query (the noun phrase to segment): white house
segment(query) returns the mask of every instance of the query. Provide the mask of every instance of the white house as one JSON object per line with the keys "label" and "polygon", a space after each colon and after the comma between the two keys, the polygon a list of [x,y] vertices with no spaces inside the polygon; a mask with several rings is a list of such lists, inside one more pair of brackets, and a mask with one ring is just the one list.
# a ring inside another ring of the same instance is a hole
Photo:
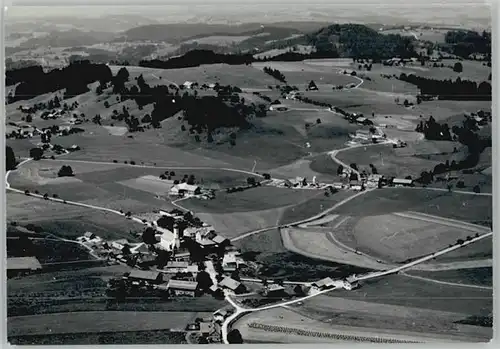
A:
{"label": "white house", "polygon": [[195,185],[190,185],[186,183],[181,183],[179,184],[175,185],[170,189],[170,193],[171,195],[180,196],[190,195],[189,196],[197,195],[201,194],[201,189],[199,186]]}
{"label": "white house", "polygon": [[118,240],[112,241],[110,244],[112,248],[119,250],[121,250],[125,247],[124,246],[129,244],[129,242],[125,239],[120,239]]}
{"label": "white house", "polygon": [[237,267],[236,253],[226,253],[223,258],[222,265],[224,271],[235,271]]}
{"label": "white house", "polygon": [[191,88],[193,84],[193,82],[187,81],[185,82],[184,82],[183,86],[188,89],[192,89]]}
{"label": "white house", "polygon": [[160,237],[160,241],[159,244],[161,248],[168,251],[172,251],[177,248],[179,248],[180,243],[178,233],[177,234],[167,229],[159,227],[155,228],[161,233]]}

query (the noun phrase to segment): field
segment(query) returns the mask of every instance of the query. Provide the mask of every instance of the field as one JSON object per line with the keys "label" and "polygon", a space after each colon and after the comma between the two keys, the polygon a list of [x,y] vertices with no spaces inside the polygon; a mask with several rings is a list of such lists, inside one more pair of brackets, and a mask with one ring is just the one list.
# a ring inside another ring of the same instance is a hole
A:
{"label": "field", "polygon": [[302,201],[308,200],[316,196],[323,195],[323,191],[311,190],[297,190],[285,188],[280,188],[263,186],[249,189],[242,192],[229,193],[221,192],[217,193],[216,198],[212,200],[206,200],[190,199],[182,201],[181,205],[186,208],[195,212],[212,213],[228,213],[266,210],[296,204]]}
{"label": "field", "polygon": [[493,268],[479,268],[461,269],[442,271],[436,271],[432,272],[424,271],[409,271],[408,274],[440,281],[469,285],[490,286],[490,288],[493,284]]}
{"label": "field", "polygon": [[[246,185],[246,180],[250,175],[238,172],[213,169],[192,169],[186,168],[179,170],[173,167],[169,168],[157,168],[135,167],[130,165],[89,163],[67,160],[60,161],[43,160],[30,162],[9,176],[9,181],[13,187],[42,193],[57,194],[63,199],[119,209],[146,212],[156,208],[171,207],[167,201],[156,198],[155,194],[164,194],[168,192],[170,186],[166,183],[162,183],[158,176],[166,171],[175,171],[172,180],[179,180],[186,175],[194,175],[197,182],[203,186],[216,189],[242,185]],[[70,165],[75,175],[74,177],[57,178],[57,172],[62,165]]]}
{"label": "field", "polygon": [[[254,55],[255,58],[276,57],[275,56],[289,52],[289,48],[285,48],[283,49],[273,49],[262,52]],[[297,50],[293,52],[304,54],[312,53],[314,49],[313,46],[301,45],[296,45]]]}
{"label": "field", "polygon": [[[325,296],[319,296],[304,302],[303,306],[298,307],[292,306],[287,309],[273,309],[247,315],[243,317],[235,323],[234,327],[239,329],[244,339],[251,341],[263,339],[267,342],[294,343],[331,343],[342,342],[342,337],[334,338],[325,338],[300,335],[289,330],[296,330],[315,331],[332,335],[339,335],[366,338],[380,337],[401,340],[408,340],[428,342],[447,341],[457,341],[465,337],[460,331],[466,330],[469,336],[474,332],[464,326],[450,334],[445,332],[450,326],[442,325],[438,328],[426,325],[423,319],[419,319],[414,316],[406,320],[401,316],[393,313],[398,309],[378,306],[370,306],[376,311],[391,311],[391,315],[382,316],[380,322],[374,321],[376,318],[370,318],[371,314],[363,312],[362,307],[369,304],[365,302],[344,302],[351,307],[338,305],[326,308],[330,311],[322,311],[318,303],[312,305],[317,299],[325,302]],[[252,324],[269,325],[277,327],[281,326],[290,329],[285,332],[264,331],[248,325]],[[475,334],[471,341],[483,341],[489,336],[482,331],[483,336]],[[433,315],[444,315],[440,312],[428,313],[424,315],[429,318]],[[392,326],[389,332],[382,324]]]}
{"label": "field", "polygon": [[295,85],[302,91],[306,89],[310,81],[313,80],[317,85],[320,90],[327,90],[332,91],[332,86],[342,85],[344,86],[351,83],[359,84],[358,80],[348,75],[340,74],[342,70],[310,64],[307,61],[303,62],[263,62],[253,63],[253,66],[259,69],[262,69],[267,66],[273,69],[277,69],[284,74],[288,84]]}
{"label": "field", "polygon": [[[130,231],[143,231],[143,226],[132,221],[127,220],[123,217],[114,214],[76,206],[66,205],[26,196],[19,194],[7,193],[7,215],[10,221],[16,221],[24,224],[31,223],[40,226],[46,231],[58,236],[74,239],[75,237],[83,235],[85,232],[90,231],[104,238],[127,238],[131,239]],[[128,205],[123,206],[126,208],[131,208],[133,202],[128,201]]]}
{"label": "field", "polygon": [[425,41],[430,41],[434,43],[444,43],[445,35],[447,31],[446,29],[437,29],[433,28],[431,29],[413,29],[409,31],[399,29],[395,29],[385,30],[381,31],[382,34],[395,34],[411,36],[417,36],[418,40]]}
{"label": "field", "polygon": [[311,228],[303,229],[289,228],[291,229],[282,229],[281,232],[284,245],[289,251],[308,257],[328,261],[377,270],[382,270],[391,267],[384,263],[379,263],[374,259],[359,255],[337,243],[332,238],[332,233],[326,231],[322,229],[315,229]]}
{"label": "field", "polygon": [[[213,83],[217,82],[222,85],[229,85],[241,87],[260,87],[270,85],[275,85],[275,79],[266,74],[262,71],[251,66],[237,65],[216,64],[190,68],[172,69],[167,70],[150,68],[127,66],[130,76],[130,81],[141,74],[149,85],[176,83],[181,84],[187,81],[198,82],[199,85]],[[119,66],[110,66],[114,75],[121,67]]]}
{"label": "field", "polygon": [[463,314],[463,318],[474,315],[477,316],[491,316],[492,308],[492,291],[431,283],[431,282],[410,278],[403,275],[390,275],[380,279],[375,279],[364,282],[359,289],[352,291],[347,291],[341,290],[334,293],[326,294],[330,297],[341,297],[354,300],[361,300],[376,303],[405,306],[415,308],[426,309],[449,312],[457,312]]}
{"label": "field", "polygon": [[353,192],[342,190],[328,196],[320,195],[311,199],[297,204],[297,205],[287,208],[280,219],[280,224],[288,224],[308,218],[320,213],[327,209],[331,208],[331,207],[354,194]]}
{"label": "field", "polygon": [[493,242],[491,238],[486,238],[471,244],[463,247],[459,249],[455,250],[443,255],[439,256],[435,259],[436,262],[451,263],[457,261],[469,260],[470,261],[486,259],[491,259],[493,255]]}
{"label": "field", "polygon": [[[91,259],[89,256],[88,251],[79,245],[75,243],[61,241],[47,240],[42,239],[38,240],[31,240],[33,245],[29,253],[31,252],[42,264],[49,263],[65,262]],[[26,247],[18,238],[12,237],[7,239],[7,253],[9,257],[22,257],[28,255],[25,251]]]}
{"label": "field", "polygon": [[[200,218],[204,222],[211,225],[224,236],[228,238],[233,238],[250,231],[269,227],[277,225],[282,214],[285,208],[275,208],[266,210],[242,212],[233,212],[228,214],[220,213],[205,213],[195,212],[196,216]],[[183,205],[182,200],[179,204]]]}
{"label": "field", "polygon": [[454,160],[458,162],[466,156],[461,152],[453,153],[454,148],[461,148],[461,145],[453,142],[436,142],[420,140],[415,142],[409,142],[407,147],[403,148],[393,148],[392,145],[384,145],[352,148],[338,153],[337,158],[346,163],[355,162],[359,168],[365,169],[369,172],[369,165],[372,164],[377,168],[378,172],[387,176],[394,176],[399,178],[403,178],[409,175],[413,178],[418,178],[421,172],[433,170],[434,166],[442,162]]}
{"label": "field", "polygon": [[188,323],[193,322],[195,318],[210,315],[205,313],[175,312],[120,312],[109,311],[105,312],[81,312],[69,313],[47,314],[8,318],[8,335],[13,336],[26,334],[35,335],[40,335],[44,334],[48,331],[54,334],[88,332],[115,332],[147,330],[161,330],[170,329],[183,330]]}
{"label": "field", "polygon": [[212,35],[214,36],[209,36],[198,38],[188,40],[183,42],[186,44],[190,44],[195,43],[208,45],[223,46],[229,46],[233,44],[237,44],[250,38],[252,36],[224,36]]}
{"label": "field", "polygon": [[111,345],[136,343],[137,344],[187,344],[184,332],[173,332],[169,330],[154,330],[152,331],[139,331],[117,332],[84,333],[70,334],[58,334],[52,335],[48,334],[40,335],[9,336],[8,340],[11,345],[69,345],[73,344],[78,345],[94,345],[113,344]]}
{"label": "field", "polygon": [[[454,322],[462,320],[468,315],[459,308],[438,309],[416,306],[412,304],[392,304],[398,301],[387,301],[390,296],[397,294],[398,290],[391,290],[389,294],[375,300],[370,291],[363,286],[365,297],[345,297],[345,291],[334,291],[325,295],[318,296],[305,301],[303,305],[290,307],[295,312],[304,317],[313,319],[321,322],[326,326],[340,326],[359,327],[368,332],[387,333],[388,328],[393,335],[412,334],[422,338],[440,340],[460,340],[481,341],[487,340],[491,335],[491,329],[472,326],[463,326]],[[426,284],[422,284],[417,292],[421,290]],[[392,283],[393,287],[398,287],[397,283]],[[411,286],[417,286],[413,281]]]}
{"label": "field", "polygon": [[400,216],[396,214],[386,214],[384,215],[362,217],[349,222],[345,227],[340,226],[334,233],[335,237],[343,243],[375,257],[395,263],[399,263],[443,249],[454,243],[459,239],[465,239],[469,235],[474,235],[474,233],[466,230],[466,227],[460,229],[460,224],[449,225],[445,222],[439,223],[416,219],[411,216]]}
{"label": "field", "polygon": [[481,196],[435,191],[425,189],[399,188],[387,188],[389,189],[376,190],[354,199],[343,205],[334,211],[335,213],[356,216],[382,215],[394,212],[413,211],[449,218],[472,223],[477,222],[484,222],[491,221],[492,217],[492,199],[488,196]]}
{"label": "field", "polygon": [[354,266],[336,263],[306,256],[288,251],[283,244],[282,237],[279,229],[273,229],[268,231],[246,237],[233,243],[241,250],[246,259],[255,260],[263,265],[255,277],[261,277],[263,276],[274,279],[295,280],[299,281],[310,280],[317,280],[329,276],[333,278],[349,276],[353,273],[362,273],[367,271],[367,269]]}

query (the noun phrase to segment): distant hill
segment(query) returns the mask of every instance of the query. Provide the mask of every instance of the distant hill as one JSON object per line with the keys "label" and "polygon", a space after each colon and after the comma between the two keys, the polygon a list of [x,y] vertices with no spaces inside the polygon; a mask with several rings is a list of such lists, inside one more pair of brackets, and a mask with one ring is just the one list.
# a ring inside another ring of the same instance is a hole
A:
{"label": "distant hill", "polygon": [[102,32],[94,31],[86,32],[75,29],[65,31],[52,31],[46,36],[29,39],[19,45],[19,49],[33,49],[39,47],[67,47],[91,45],[104,42],[108,42],[114,38],[115,38],[115,34],[107,32]]}
{"label": "distant hill", "polygon": [[215,24],[196,23],[174,24],[146,25],[133,28],[122,33],[122,37],[124,37],[128,40],[140,40],[163,41],[176,44],[190,39],[214,35],[255,35],[265,32],[269,32],[271,37],[282,38],[295,34],[311,32],[320,29],[326,23],[304,22],[279,22],[277,23],[262,25],[259,23],[248,23],[237,25]]}

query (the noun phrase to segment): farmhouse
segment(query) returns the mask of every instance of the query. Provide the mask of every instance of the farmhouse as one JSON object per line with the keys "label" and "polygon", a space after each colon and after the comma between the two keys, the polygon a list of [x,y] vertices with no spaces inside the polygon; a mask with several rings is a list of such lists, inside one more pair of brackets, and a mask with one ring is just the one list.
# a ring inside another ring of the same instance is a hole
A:
{"label": "farmhouse", "polygon": [[357,130],[355,136],[357,138],[366,140],[370,139],[371,135],[370,131],[368,130]]}
{"label": "farmhouse", "polygon": [[342,189],[344,188],[344,184],[340,182],[335,182],[330,185],[334,187],[332,188],[338,189]]}
{"label": "farmhouse", "polygon": [[34,257],[11,257],[7,259],[7,277],[9,278],[17,275],[30,273],[42,269],[40,262]]}
{"label": "farmhouse", "polygon": [[227,310],[221,309],[213,313],[213,317],[214,321],[218,321],[223,322],[225,318],[229,315]]}
{"label": "farmhouse", "polygon": [[159,284],[163,281],[163,277],[162,273],[158,272],[140,270],[136,269],[133,269],[127,277],[130,280],[138,282],[139,281],[155,284]]}
{"label": "farmhouse", "polygon": [[189,81],[187,81],[183,83],[183,86],[188,89],[191,89],[194,83]]}
{"label": "farmhouse", "polygon": [[356,123],[360,125],[373,125],[373,122],[364,117],[359,117],[356,119]]}
{"label": "farmhouse", "polygon": [[397,187],[404,187],[413,186],[414,184],[413,180],[409,179],[394,178],[392,181],[392,184]]}
{"label": "farmhouse", "polygon": [[189,281],[179,280],[170,279],[166,287],[172,295],[179,296],[187,296],[194,297],[198,288],[198,283],[193,281]]}
{"label": "farmhouse", "polygon": [[178,230],[176,235],[175,231],[174,233],[169,230],[165,228],[157,227],[157,230],[161,233],[159,245],[161,249],[163,249],[167,251],[172,251],[176,248],[179,248],[180,244],[180,241],[178,235]]}
{"label": "farmhouse", "polygon": [[131,253],[134,254],[142,254],[151,252],[149,250],[149,249],[145,243],[140,243],[130,249]]}
{"label": "farmhouse", "polygon": [[327,289],[331,288],[335,286],[335,282],[329,277],[328,277],[326,278],[325,278],[313,283],[312,286],[313,286],[321,290]]}
{"label": "farmhouse", "polygon": [[264,290],[264,296],[269,297],[281,297],[283,296],[285,292],[285,288],[283,286],[276,284],[269,284]]}
{"label": "farmhouse", "polygon": [[190,185],[186,183],[181,183],[177,185],[175,185],[170,189],[170,193],[171,195],[180,196],[182,197],[187,195],[192,196],[201,194],[201,189],[199,186],[195,185]]}
{"label": "farmhouse", "polygon": [[94,239],[95,237],[96,239],[96,235],[95,234],[90,232],[86,232],[84,235],[84,237],[90,240]]}
{"label": "farmhouse", "polygon": [[358,180],[351,180],[350,179],[349,184],[350,189],[359,191],[362,190],[362,182]]}
{"label": "farmhouse", "polygon": [[237,294],[240,294],[245,292],[246,291],[246,287],[241,283],[229,277],[225,277],[222,281],[217,284],[221,287],[221,288],[229,290]]}
{"label": "farmhouse", "polygon": [[187,261],[169,261],[165,267],[164,269],[165,269],[167,273],[171,273],[184,272],[188,268],[189,264]]}

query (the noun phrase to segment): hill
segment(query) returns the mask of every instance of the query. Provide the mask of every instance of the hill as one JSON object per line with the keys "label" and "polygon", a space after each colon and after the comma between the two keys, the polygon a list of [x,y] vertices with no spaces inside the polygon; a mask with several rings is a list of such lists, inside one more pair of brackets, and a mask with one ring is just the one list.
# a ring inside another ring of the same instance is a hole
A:
{"label": "hill", "polygon": [[320,28],[326,23],[308,22],[299,22],[281,22],[263,25],[259,23],[248,23],[237,25],[195,23],[173,24],[159,24],[139,26],[126,31],[121,34],[129,40],[163,41],[173,43],[177,43],[194,38],[215,35],[256,35],[262,32],[269,32],[271,37],[276,35],[284,37],[301,32],[311,32]]}
{"label": "hill", "polygon": [[112,33],[99,31],[81,31],[76,29],[72,29],[67,31],[52,31],[45,36],[36,37],[30,38],[19,45],[19,49],[32,49],[40,47],[60,47],[83,46],[96,44],[112,40],[116,35]]}
{"label": "hill", "polygon": [[391,58],[396,56],[405,57],[410,57],[415,55],[412,38],[395,35],[387,35],[381,34],[375,30],[360,24],[335,24],[323,28],[316,32],[308,36],[309,42],[319,51],[338,51],[344,57],[370,58],[374,59]]}

